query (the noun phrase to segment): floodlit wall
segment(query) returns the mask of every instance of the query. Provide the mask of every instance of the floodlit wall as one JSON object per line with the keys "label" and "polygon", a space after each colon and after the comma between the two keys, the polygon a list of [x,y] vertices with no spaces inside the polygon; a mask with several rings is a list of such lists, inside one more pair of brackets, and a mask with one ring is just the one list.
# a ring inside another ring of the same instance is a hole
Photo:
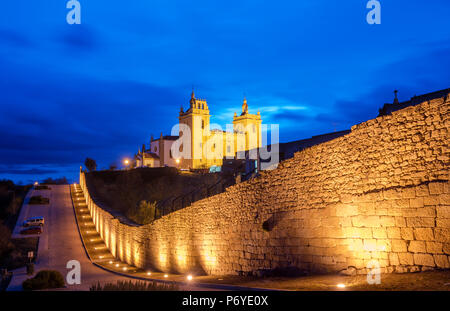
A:
{"label": "floodlit wall", "polygon": [[210,197],[144,226],[133,226],[122,223],[92,201],[87,188],[84,174],[80,173],[80,180],[96,225],[107,245],[114,255],[132,265],[170,272],[204,272],[208,274],[244,274],[279,268],[296,268],[313,272],[334,272],[353,267],[360,273],[365,273],[369,261],[376,260],[383,272],[401,272],[425,270],[432,268],[449,268],[450,242],[449,125],[449,99],[442,98],[404,109],[354,126],[349,134],[296,153],[294,158],[282,162],[276,170],[261,172],[261,176],[228,188],[224,193]]}

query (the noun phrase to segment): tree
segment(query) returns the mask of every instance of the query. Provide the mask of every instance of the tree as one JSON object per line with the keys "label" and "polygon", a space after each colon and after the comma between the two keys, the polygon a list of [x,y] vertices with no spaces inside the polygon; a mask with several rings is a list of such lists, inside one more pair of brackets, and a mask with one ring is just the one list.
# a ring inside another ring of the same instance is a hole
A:
{"label": "tree", "polygon": [[85,163],[84,163],[86,168],[91,172],[96,170],[97,166],[97,165],[96,161],[90,158],[86,158]]}
{"label": "tree", "polygon": [[116,163],[111,163],[109,167],[109,170],[113,170],[113,171],[117,169],[118,167]]}
{"label": "tree", "polygon": [[156,202],[150,202],[143,200],[139,203],[139,205],[128,211],[127,216],[130,219],[134,221],[139,224],[145,225],[151,222],[155,219],[155,216],[159,218],[159,212],[156,207]]}

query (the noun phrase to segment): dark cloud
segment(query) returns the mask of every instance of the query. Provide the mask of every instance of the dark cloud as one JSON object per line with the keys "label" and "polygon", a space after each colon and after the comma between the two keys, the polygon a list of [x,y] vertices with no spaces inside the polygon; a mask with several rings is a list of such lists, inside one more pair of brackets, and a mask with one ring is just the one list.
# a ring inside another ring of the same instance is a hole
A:
{"label": "dark cloud", "polygon": [[4,174],[23,175],[44,175],[53,174],[58,172],[57,170],[45,169],[34,168],[30,169],[16,169],[0,168],[0,174]]}
{"label": "dark cloud", "polygon": [[62,43],[66,50],[76,53],[83,51],[88,52],[92,52],[97,49],[100,45],[100,39],[92,28],[89,27],[82,24],[78,25],[73,25],[70,27],[65,27],[63,32],[58,35],[58,40]]}
{"label": "dark cloud", "polygon": [[32,43],[30,39],[26,36],[20,33],[13,30],[7,29],[0,29],[0,44],[3,45],[7,45],[15,47],[26,48],[32,47]]}

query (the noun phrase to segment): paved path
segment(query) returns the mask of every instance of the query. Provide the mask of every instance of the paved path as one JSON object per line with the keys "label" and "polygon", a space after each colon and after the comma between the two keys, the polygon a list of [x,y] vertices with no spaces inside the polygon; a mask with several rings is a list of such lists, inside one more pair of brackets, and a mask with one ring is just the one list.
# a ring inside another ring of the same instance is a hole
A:
{"label": "paved path", "polygon": [[[65,278],[69,270],[66,267],[68,261],[73,260],[79,261],[81,266],[81,285],[66,285],[65,290],[88,290],[91,285],[100,281],[100,283],[113,282],[117,280],[133,280],[133,279],[118,275],[104,270],[92,264],[88,258],[83,247],[76,224],[70,193],[70,185],[52,185],[50,190],[31,190],[25,201],[34,195],[40,195],[50,198],[50,205],[32,205],[24,204],[20,214],[14,231],[15,237],[22,237],[18,234],[24,219],[34,216],[45,216],[45,221],[44,232],[40,235],[37,257],[35,267],[36,272],[43,269],[59,270]],[[14,271],[13,277],[7,290],[13,291],[22,290],[22,282],[28,278],[23,267]],[[183,290],[210,290],[212,289],[197,287],[193,285],[180,287]]]}

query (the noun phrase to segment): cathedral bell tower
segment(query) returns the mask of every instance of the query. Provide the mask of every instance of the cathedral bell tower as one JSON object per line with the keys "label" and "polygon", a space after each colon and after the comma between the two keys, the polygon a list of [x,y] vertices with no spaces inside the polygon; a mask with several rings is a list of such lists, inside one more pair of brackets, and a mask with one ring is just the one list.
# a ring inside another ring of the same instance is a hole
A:
{"label": "cathedral bell tower", "polygon": [[[208,106],[206,100],[202,99],[197,99],[195,96],[194,91],[192,91],[190,101],[189,100],[190,105],[189,109],[185,112],[181,108],[179,115],[179,123],[186,125],[190,130],[190,138],[191,148],[190,146],[191,153],[189,158],[181,159],[181,168],[197,168],[207,164],[205,158],[203,149],[210,134],[210,115]],[[184,135],[180,125],[180,130],[179,134],[180,138]],[[179,147],[183,149],[183,146]]]}

